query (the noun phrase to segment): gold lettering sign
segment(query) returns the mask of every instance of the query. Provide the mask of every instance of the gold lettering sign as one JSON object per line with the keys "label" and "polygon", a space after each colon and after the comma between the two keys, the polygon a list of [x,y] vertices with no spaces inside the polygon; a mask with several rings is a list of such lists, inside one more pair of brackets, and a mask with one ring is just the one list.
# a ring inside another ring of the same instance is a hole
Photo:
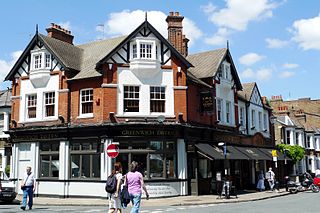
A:
{"label": "gold lettering sign", "polygon": [[167,130],[122,130],[121,133],[122,136],[173,136],[175,135],[175,131]]}
{"label": "gold lettering sign", "polygon": [[200,92],[201,106],[201,111],[209,112],[213,110],[213,98],[210,92],[202,92],[201,94]]}

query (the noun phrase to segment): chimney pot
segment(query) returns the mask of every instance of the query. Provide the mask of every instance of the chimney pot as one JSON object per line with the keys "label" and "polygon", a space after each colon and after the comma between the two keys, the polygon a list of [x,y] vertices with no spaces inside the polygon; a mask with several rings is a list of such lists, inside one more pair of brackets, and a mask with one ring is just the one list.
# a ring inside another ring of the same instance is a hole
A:
{"label": "chimney pot", "polygon": [[175,12],[175,16],[180,16],[179,13],[180,12]]}
{"label": "chimney pot", "polygon": [[169,16],[173,16],[174,14],[174,12],[169,12]]}
{"label": "chimney pot", "polygon": [[73,40],[74,36],[70,34],[72,32],[66,29],[65,29],[59,25],[55,24],[56,23],[51,23],[51,27],[47,28],[46,30],[48,33],[48,37],[54,38],[67,43],[72,44],[73,44]]}

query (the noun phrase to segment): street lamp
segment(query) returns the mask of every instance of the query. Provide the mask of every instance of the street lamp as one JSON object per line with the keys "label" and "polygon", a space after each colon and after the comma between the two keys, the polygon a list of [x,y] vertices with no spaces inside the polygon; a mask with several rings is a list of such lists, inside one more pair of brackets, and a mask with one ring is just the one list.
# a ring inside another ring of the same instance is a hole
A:
{"label": "street lamp", "polygon": [[223,146],[224,161],[225,173],[225,175],[228,175],[227,160],[227,146],[226,142],[220,142],[219,141],[218,146]]}

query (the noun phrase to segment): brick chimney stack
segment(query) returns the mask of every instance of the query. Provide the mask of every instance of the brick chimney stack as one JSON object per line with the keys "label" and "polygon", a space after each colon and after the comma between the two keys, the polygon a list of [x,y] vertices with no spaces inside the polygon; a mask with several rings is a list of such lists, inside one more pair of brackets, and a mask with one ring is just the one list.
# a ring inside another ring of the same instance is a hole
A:
{"label": "brick chimney stack", "polygon": [[186,38],[184,34],[183,36],[183,29],[182,22],[184,18],[183,16],[180,16],[179,12],[170,12],[166,19],[166,21],[168,24],[168,40],[182,55],[186,57],[188,54],[188,45],[189,39]]}
{"label": "brick chimney stack", "polygon": [[51,26],[45,30],[48,32],[48,37],[54,38],[70,44],[73,44],[73,40],[74,36],[72,34],[71,36],[71,31],[65,29],[61,27],[61,26],[54,23],[51,23]]}

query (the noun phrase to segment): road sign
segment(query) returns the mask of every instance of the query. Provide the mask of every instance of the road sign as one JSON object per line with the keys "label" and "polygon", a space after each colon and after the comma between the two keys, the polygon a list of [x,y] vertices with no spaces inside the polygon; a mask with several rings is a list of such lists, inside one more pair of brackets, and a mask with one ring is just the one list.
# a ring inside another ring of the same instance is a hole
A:
{"label": "road sign", "polygon": [[278,156],[277,151],[278,150],[272,150],[272,155],[273,157],[277,157]]}
{"label": "road sign", "polygon": [[119,153],[119,149],[118,146],[117,146],[114,144],[109,144],[107,147],[106,151],[108,156],[112,158],[116,158],[117,157]]}

